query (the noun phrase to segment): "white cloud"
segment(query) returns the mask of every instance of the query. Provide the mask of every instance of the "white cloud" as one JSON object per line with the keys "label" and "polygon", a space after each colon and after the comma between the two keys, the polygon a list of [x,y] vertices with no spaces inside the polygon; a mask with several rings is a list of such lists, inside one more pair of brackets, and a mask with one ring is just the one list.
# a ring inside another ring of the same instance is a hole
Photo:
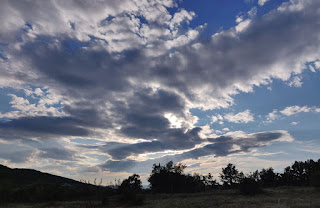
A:
{"label": "white cloud", "polygon": [[276,119],[277,119],[281,116],[278,115],[278,112],[275,108],[273,111],[266,116],[267,122],[269,122],[269,123]]}
{"label": "white cloud", "polygon": [[[13,38],[20,34],[21,28],[25,28],[25,33],[21,36],[24,41],[35,38],[39,35],[44,35],[55,36],[64,35],[82,41],[90,41],[91,37],[99,38],[95,41],[103,46],[102,47],[111,52],[119,52],[130,49],[159,45],[158,50],[164,50],[162,54],[167,50],[159,46],[166,44],[166,40],[174,40],[185,35],[189,39],[194,38],[187,29],[184,35],[180,27],[183,22],[188,24],[196,14],[183,9],[171,15],[167,9],[178,6],[173,0],[160,1],[120,0],[116,2],[110,1],[98,1],[92,2],[82,1],[81,3],[76,1],[57,1],[35,2],[31,5],[26,1],[13,2],[11,1],[1,1],[1,9],[2,19],[7,19],[0,24],[0,36],[3,41],[12,41]],[[189,42],[178,40],[170,43],[171,47],[179,47]],[[146,23],[140,20],[140,16],[148,22]],[[153,33],[151,31],[162,31]],[[25,25],[28,23],[31,27]]]}
{"label": "white cloud", "polygon": [[[266,120],[268,120],[264,123],[270,123],[274,120],[279,119],[283,116],[280,115],[289,116],[295,115],[301,113],[305,113],[309,112],[318,113],[320,112],[320,108],[318,108],[314,106],[310,107],[306,106],[300,106],[294,105],[296,106],[289,106],[280,111],[279,111],[276,109],[272,110],[274,111],[270,113],[266,116]],[[290,124],[294,125],[298,124],[298,122],[293,122]]]}
{"label": "white cloud", "polygon": [[243,16],[237,16],[235,21],[237,22],[235,23],[239,23],[243,21]]}
{"label": "white cloud", "polygon": [[267,2],[270,0],[258,0],[258,4],[261,6],[262,6]]}
{"label": "white cloud", "polygon": [[283,115],[289,116],[297,114],[303,112],[310,112],[311,110],[312,109],[307,106],[299,107],[301,106],[288,106],[290,107],[286,107],[284,110],[280,111]]}
{"label": "white cloud", "polygon": [[43,96],[44,94],[44,93],[40,88],[36,88],[34,92],[35,95],[39,96]]}
{"label": "white cloud", "polygon": [[292,87],[301,87],[303,83],[301,80],[302,80],[302,78],[298,76],[296,76],[292,78],[288,83],[289,86]]}
{"label": "white cloud", "polygon": [[224,128],[223,127],[222,131],[226,132],[231,130],[228,128]]}
{"label": "white cloud", "polygon": [[297,122],[291,122],[291,125],[297,125],[299,123]]}
{"label": "white cloud", "polygon": [[226,120],[230,122],[237,123],[246,123],[254,121],[254,115],[250,112],[251,111],[247,109],[247,110],[244,111],[236,114],[235,115],[231,113],[225,115],[224,118]]}
{"label": "white cloud", "polygon": [[189,21],[191,21],[195,15],[195,13],[193,12],[189,12],[184,9],[179,10],[181,11],[175,13],[170,22],[169,26],[171,30],[176,30],[174,29],[178,27],[182,24],[181,23],[185,22],[189,23]]}
{"label": "white cloud", "polygon": [[250,25],[251,21],[250,19],[248,19],[241,21],[235,28],[236,31],[238,32],[242,32],[243,31]]}
{"label": "white cloud", "polygon": [[254,7],[249,10],[251,11],[248,11],[248,15],[252,18],[252,17],[256,16],[257,12],[257,7]]}
{"label": "white cloud", "polygon": [[316,71],[314,66],[310,65],[309,66],[310,71],[314,72],[315,74]]}
{"label": "white cloud", "polygon": [[[194,17],[194,13],[183,10],[178,10],[176,18],[168,12],[166,6],[175,6],[174,1],[152,3],[137,1],[122,1],[116,4],[111,1],[102,5],[90,4],[85,10],[75,3],[57,4],[53,7],[50,3],[42,8],[43,12],[50,9],[58,11],[53,14],[65,14],[65,18],[36,18],[37,14],[33,14],[30,23],[36,28],[44,25],[51,29],[50,37],[67,37],[79,40],[88,40],[89,35],[98,38],[93,40],[91,45],[85,47],[85,51],[106,49],[110,52],[119,52],[131,49],[138,49],[140,55],[135,61],[134,66],[143,68],[144,77],[131,74],[129,80],[136,85],[150,86],[156,82],[164,89],[168,89],[178,93],[186,99],[187,107],[192,108],[212,109],[221,107],[225,108],[233,104],[232,95],[242,92],[253,92],[253,87],[270,83],[270,79],[277,78],[287,81],[293,72],[298,74],[302,71],[304,63],[308,61],[316,60],[319,53],[317,45],[308,48],[309,43],[317,44],[316,40],[307,40],[300,30],[291,33],[290,38],[274,35],[273,31],[286,30],[295,30],[295,24],[287,24],[278,28],[272,22],[282,18],[287,18],[289,23],[294,23],[289,8],[285,7],[281,10],[268,14],[274,18],[249,19],[242,21],[234,28],[214,34],[210,40],[204,43],[200,41],[196,43],[197,48],[185,47],[199,37],[199,28],[191,28],[179,30],[182,22],[188,22]],[[35,79],[44,80],[38,72],[34,70],[29,58],[22,59],[26,54],[18,54],[14,50],[9,59],[10,63],[3,63],[1,78],[6,76],[5,80],[9,80],[16,73],[27,75],[28,79],[16,80],[16,82],[31,82]],[[301,27],[306,27],[303,31],[316,30],[316,27],[310,26],[310,19],[317,14],[309,10],[308,16],[299,16]],[[29,17],[28,7],[22,11],[15,5],[7,3],[3,7],[13,8],[21,16]],[[169,69],[172,79],[165,79],[161,76],[160,69]],[[45,31],[33,29],[28,30],[27,34],[47,35]],[[59,38],[48,48],[62,48]],[[57,24],[62,25],[67,24],[66,29],[62,31],[52,26]],[[24,37],[24,42],[20,43],[20,48],[25,44],[36,40]],[[166,53],[175,47],[184,47],[167,56]],[[122,61],[127,61],[117,53],[112,59]],[[146,23],[139,18],[140,14],[151,23]],[[145,56],[162,56],[158,60]],[[75,29],[71,28],[69,20],[75,23]],[[255,42],[253,43],[247,37],[255,36]],[[301,45],[306,46],[298,50],[293,49]],[[170,30],[170,25],[177,25],[174,30]],[[265,32],[261,32],[260,27],[265,27]],[[314,31],[307,34],[316,34],[318,31]],[[295,5],[301,2],[290,2]],[[6,84],[12,86],[12,81]],[[69,70],[72,75],[76,72]],[[151,24],[154,20],[158,24]],[[258,47],[251,47],[252,43]],[[42,60],[42,57],[33,57]],[[49,84],[47,80],[42,83]],[[107,12],[102,8],[108,8]],[[93,84],[97,80],[91,80]],[[72,7],[79,9],[74,9],[70,11]],[[105,66],[111,63],[104,63]],[[189,86],[184,86],[186,82]]]}
{"label": "white cloud", "polygon": [[15,110],[4,113],[0,113],[0,118],[8,118],[10,119],[24,117],[28,116],[32,117],[39,116],[56,116],[61,117],[67,115],[62,112],[60,112],[60,108],[51,106],[60,102],[57,100],[58,96],[56,96],[49,91],[47,95],[44,95],[44,92],[39,88],[37,88],[29,94],[25,94],[28,96],[32,97],[33,94],[37,95],[42,96],[39,100],[34,102],[36,103],[30,103],[28,99],[23,97],[19,97],[13,94],[9,94],[7,95],[11,97],[11,99],[10,103],[12,108],[17,109]]}
{"label": "white cloud", "polygon": [[217,114],[211,117],[211,122],[214,123],[220,120],[223,120],[223,117],[219,114]]}

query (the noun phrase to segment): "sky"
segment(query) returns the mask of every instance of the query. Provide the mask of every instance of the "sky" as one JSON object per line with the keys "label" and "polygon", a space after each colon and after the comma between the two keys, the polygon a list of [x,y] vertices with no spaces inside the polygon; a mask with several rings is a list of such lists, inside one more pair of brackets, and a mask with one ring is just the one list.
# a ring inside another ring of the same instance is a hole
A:
{"label": "sky", "polygon": [[94,0],[54,0],[43,1],[1,0],[0,5],[0,164],[15,168],[30,168],[78,180],[82,179],[92,181],[96,178],[102,178],[104,184],[110,184],[116,179],[123,179],[134,173],[140,174],[145,185],[154,163],[164,164],[171,160],[175,163],[181,162],[187,165],[186,173],[212,174],[216,177],[228,163],[233,163],[241,171],[248,173],[257,169],[272,167],[279,173],[294,162],[320,158],[320,2],[316,0],[204,0],[200,1],[184,0]]}

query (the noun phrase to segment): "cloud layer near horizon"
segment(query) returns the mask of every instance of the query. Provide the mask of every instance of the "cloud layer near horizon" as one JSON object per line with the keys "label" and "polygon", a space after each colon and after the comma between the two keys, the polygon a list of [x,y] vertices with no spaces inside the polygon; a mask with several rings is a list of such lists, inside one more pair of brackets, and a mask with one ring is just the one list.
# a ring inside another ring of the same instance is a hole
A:
{"label": "cloud layer near horizon", "polygon": [[[176,158],[196,158],[209,155],[223,156],[241,151],[245,152],[280,140],[285,135],[290,138],[287,132],[269,132],[259,133],[236,140],[230,136],[217,137],[203,127],[195,127],[197,118],[190,114],[189,109],[194,108],[206,109],[226,108],[233,104],[232,96],[241,92],[251,92],[253,87],[270,83],[274,79],[288,80],[305,69],[305,64],[319,60],[320,42],[319,12],[320,2],[315,0],[306,1],[296,0],[284,3],[278,8],[261,17],[251,17],[241,22],[235,27],[221,31],[204,40],[199,35],[205,26],[191,28],[187,25],[195,16],[194,12],[179,9],[173,14],[168,9],[178,7],[174,1],[135,1],[123,0],[116,3],[112,1],[67,1],[36,1],[29,5],[26,1],[1,1],[0,6],[1,21],[0,30],[1,45],[0,74],[1,87],[25,91],[25,96],[10,95],[12,99],[11,104],[15,110],[1,114],[0,129],[2,143],[16,141],[28,146],[28,150],[21,150],[21,159],[7,156],[3,158],[18,162],[30,159],[29,155],[60,160],[74,160],[81,151],[88,149],[107,155],[116,161],[109,160],[104,167],[116,171],[120,170],[108,164],[130,163],[137,164],[141,154],[168,151],[183,151],[177,154]],[[254,121],[253,115],[248,112],[240,114],[230,114],[225,118],[236,123]],[[92,146],[72,145],[67,138],[91,138],[102,142]],[[54,142],[54,148],[44,147],[47,141]],[[62,148],[63,144],[67,144],[69,148]]]}

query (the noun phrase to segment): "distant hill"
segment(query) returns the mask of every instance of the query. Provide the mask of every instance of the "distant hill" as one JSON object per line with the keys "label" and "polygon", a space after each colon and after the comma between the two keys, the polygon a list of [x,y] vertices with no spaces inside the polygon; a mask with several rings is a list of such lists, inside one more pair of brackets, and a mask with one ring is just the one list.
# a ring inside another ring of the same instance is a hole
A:
{"label": "distant hill", "polygon": [[44,173],[36,170],[30,169],[25,169],[15,168],[13,169],[6,166],[0,164],[0,184],[3,183],[10,183],[10,185],[12,185],[16,187],[22,187],[27,186],[33,184],[38,184],[42,183],[47,184],[60,184],[58,185],[68,184],[72,186],[81,186],[85,185],[84,183],[67,178],[47,173]]}
{"label": "distant hill", "polygon": [[30,169],[11,168],[1,165],[0,166],[0,208],[2,203],[9,202],[42,202],[53,201],[76,200],[86,200],[92,198],[99,199],[97,198],[113,194],[113,189],[107,195],[108,188],[84,183],[63,177]]}

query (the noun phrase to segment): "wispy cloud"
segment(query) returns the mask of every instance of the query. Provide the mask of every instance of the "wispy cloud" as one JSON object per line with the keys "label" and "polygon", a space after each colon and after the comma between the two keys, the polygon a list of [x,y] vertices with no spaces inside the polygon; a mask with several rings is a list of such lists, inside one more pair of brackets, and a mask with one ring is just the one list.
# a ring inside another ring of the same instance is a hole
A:
{"label": "wispy cloud", "polygon": [[227,121],[235,123],[246,123],[254,121],[254,115],[249,111],[251,110],[245,110],[245,111],[235,114],[230,113],[225,115],[224,117]]}

